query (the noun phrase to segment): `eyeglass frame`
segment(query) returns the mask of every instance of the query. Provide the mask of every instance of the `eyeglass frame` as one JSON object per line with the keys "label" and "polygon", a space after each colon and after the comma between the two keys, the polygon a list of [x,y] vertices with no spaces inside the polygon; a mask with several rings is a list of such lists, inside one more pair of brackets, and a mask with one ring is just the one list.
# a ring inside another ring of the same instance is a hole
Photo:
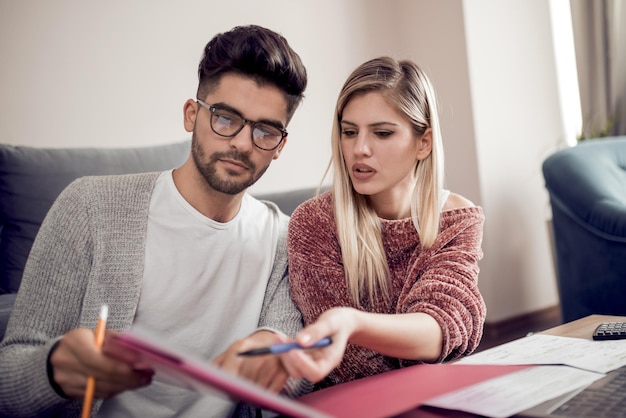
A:
{"label": "eyeglass frame", "polygon": [[[286,130],[262,121],[253,121],[245,118],[235,110],[222,108],[218,106],[208,104],[200,99],[196,99],[197,103],[206,109],[210,111],[211,115],[210,120],[210,125],[213,132],[218,135],[225,138],[232,138],[241,132],[246,124],[250,125],[251,129],[250,133],[253,145],[262,150],[267,151],[272,151],[279,147],[283,142],[284,138],[288,136],[288,132]],[[213,116],[216,110],[223,110],[234,114],[242,119],[242,124],[235,132],[229,135],[225,135],[217,132],[213,126]],[[254,139],[254,127],[259,124],[269,125],[281,132],[281,138],[275,146],[271,148],[263,148],[256,143]]]}

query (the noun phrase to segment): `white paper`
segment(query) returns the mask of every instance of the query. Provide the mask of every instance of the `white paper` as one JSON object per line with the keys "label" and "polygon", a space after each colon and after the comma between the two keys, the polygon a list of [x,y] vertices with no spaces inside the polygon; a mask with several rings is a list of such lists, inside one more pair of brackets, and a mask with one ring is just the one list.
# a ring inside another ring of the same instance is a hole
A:
{"label": "white paper", "polygon": [[626,340],[616,340],[598,341],[576,338],[564,337],[541,334],[535,334],[471,355],[460,360],[455,364],[486,364],[517,365],[532,364],[539,365],[560,364],[600,373],[607,373],[626,364]]}
{"label": "white paper", "polygon": [[537,366],[511,373],[460,389],[445,394],[427,401],[425,405],[468,412],[492,418],[508,417],[574,390],[585,387],[604,376],[603,374],[565,366]]}

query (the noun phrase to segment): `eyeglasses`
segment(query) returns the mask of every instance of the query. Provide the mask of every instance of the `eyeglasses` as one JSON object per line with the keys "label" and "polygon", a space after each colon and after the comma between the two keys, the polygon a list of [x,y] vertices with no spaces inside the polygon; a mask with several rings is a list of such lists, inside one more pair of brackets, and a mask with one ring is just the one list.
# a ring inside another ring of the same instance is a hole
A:
{"label": "eyeglasses", "polygon": [[288,134],[285,130],[269,124],[265,122],[251,121],[244,118],[239,114],[233,111],[210,105],[198,99],[196,102],[211,112],[210,125],[212,129],[217,135],[230,138],[238,134],[247,123],[251,126],[251,138],[254,145],[260,149],[269,151],[277,148]]}

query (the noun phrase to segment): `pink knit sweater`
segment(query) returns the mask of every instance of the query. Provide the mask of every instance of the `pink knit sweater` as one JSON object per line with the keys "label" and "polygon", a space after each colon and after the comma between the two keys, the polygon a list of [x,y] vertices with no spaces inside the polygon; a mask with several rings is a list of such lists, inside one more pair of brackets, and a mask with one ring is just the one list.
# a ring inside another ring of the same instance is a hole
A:
{"label": "pink knit sweater", "polygon": [[[468,207],[442,212],[440,233],[433,246],[425,251],[420,245],[419,238],[410,218],[399,220],[381,220],[383,227],[383,240],[391,273],[392,289],[391,305],[387,305],[382,301],[371,305],[365,297],[361,302],[364,309],[370,312],[393,314],[398,313],[423,312],[432,316],[439,324],[443,332],[443,348],[439,361],[450,360],[473,352],[480,342],[486,311],[485,305],[477,285],[479,269],[478,262],[482,257],[481,245],[484,217],[481,207]],[[293,214],[290,221],[288,239],[290,285],[293,299],[302,313],[305,325],[313,323],[324,311],[337,306],[354,306],[348,293],[342,266],[341,252],[336,234],[331,194],[328,192],[302,204]],[[348,344],[343,361],[318,387],[325,387],[417,363],[412,361],[388,357],[359,346]]]}

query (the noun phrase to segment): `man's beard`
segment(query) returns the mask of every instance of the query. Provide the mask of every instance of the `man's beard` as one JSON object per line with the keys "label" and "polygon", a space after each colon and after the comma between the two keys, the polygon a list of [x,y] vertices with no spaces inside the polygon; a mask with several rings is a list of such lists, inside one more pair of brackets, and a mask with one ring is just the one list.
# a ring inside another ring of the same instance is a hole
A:
{"label": "man's beard", "polygon": [[[191,149],[193,159],[198,170],[211,188],[219,192],[231,195],[236,195],[253,185],[264,173],[267,169],[269,165],[256,173],[256,165],[251,161],[247,155],[234,150],[226,152],[212,154],[208,162],[205,163],[206,154],[200,145],[194,130],[192,137],[192,144]],[[218,159],[226,158],[239,161],[249,168],[252,175],[246,180],[238,182],[220,178],[217,172],[216,166]]]}

